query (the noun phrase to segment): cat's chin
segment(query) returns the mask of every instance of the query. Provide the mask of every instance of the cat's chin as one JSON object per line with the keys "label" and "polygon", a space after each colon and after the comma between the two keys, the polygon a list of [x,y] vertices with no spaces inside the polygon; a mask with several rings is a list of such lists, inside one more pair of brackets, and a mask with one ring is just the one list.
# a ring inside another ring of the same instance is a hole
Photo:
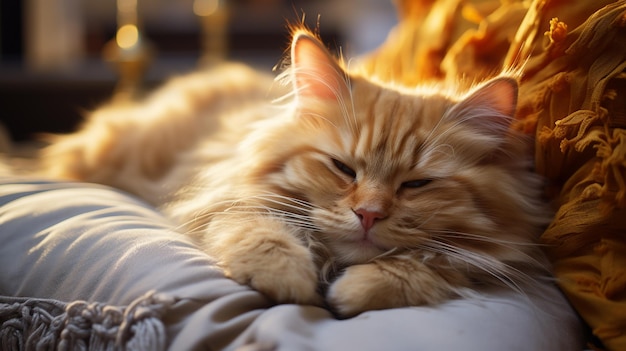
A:
{"label": "cat's chin", "polygon": [[381,246],[370,240],[364,239],[359,240],[335,242],[331,245],[331,249],[336,257],[344,264],[350,265],[367,263],[373,259],[384,254],[385,253],[390,251],[390,249]]}

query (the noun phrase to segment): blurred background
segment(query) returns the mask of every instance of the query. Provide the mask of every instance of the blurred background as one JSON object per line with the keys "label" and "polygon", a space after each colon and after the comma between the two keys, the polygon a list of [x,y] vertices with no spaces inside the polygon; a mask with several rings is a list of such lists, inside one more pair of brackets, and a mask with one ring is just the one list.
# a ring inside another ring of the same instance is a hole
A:
{"label": "blurred background", "polygon": [[341,50],[346,57],[353,57],[374,49],[384,40],[396,21],[392,0],[110,0],[104,1],[82,0],[0,0],[0,122],[14,141],[28,140],[38,132],[66,132],[72,130],[88,111],[113,98],[124,99],[139,95],[174,75],[183,73],[224,60],[242,61],[269,72],[280,60],[289,42],[287,25],[303,21],[309,28],[316,29],[331,49]]}

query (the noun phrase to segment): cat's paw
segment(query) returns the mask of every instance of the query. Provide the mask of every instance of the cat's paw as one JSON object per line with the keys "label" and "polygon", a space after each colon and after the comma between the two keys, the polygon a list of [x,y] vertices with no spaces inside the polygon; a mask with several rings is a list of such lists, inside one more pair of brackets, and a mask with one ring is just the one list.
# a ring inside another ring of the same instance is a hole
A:
{"label": "cat's paw", "polygon": [[390,307],[393,302],[394,296],[386,294],[381,285],[376,281],[379,279],[380,273],[375,265],[371,264],[362,264],[348,267],[344,273],[331,285],[326,298],[328,303],[337,314],[342,317],[351,317],[368,310],[380,309]]}
{"label": "cat's paw", "polygon": [[293,245],[287,249],[279,247],[262,255],[254,254],[228,262],[225,267],[228,276],[239,283],[248,285],[279,303],[293,303],[321,305],[323,300],[317,292],[317,270],[310,253],[307,249],[298,245]]}
{"label": "cat's paw", "polygon": [[343,317],[352,317],[365,311],[412,306],[434,304],[444,301],[452,296],[450,285],[434,272],[422,265],[400,260],[388,260],[352,266],[348,267],[345,271],[331,286],[327,294],[327,301],[337,314]]}

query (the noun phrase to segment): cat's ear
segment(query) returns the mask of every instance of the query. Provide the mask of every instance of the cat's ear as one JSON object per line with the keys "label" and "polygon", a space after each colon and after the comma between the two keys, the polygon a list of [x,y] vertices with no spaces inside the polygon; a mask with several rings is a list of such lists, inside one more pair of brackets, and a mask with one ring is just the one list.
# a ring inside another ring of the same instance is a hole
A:
{"label": "cat's ear", "polygon": [[516,111],[518,94],[518,85],[515,79],[508,77],[500,77],[487,82],[478,87],[462,100],[456,107],[461,110],[457,114],[466,122],[481,130],[488,132],[495,136],[501,136],[507,132],[513,120]]}
{"label": "cat's ear", "polygon": [[293,36],[291,48],[291,57],[293,80],[296,91],[299,96],[312,97],[324,99],[337,99],[344,93],[347,88],[346,75],[337,62],[326,49],[320,41],[305,31],[297,31]]}

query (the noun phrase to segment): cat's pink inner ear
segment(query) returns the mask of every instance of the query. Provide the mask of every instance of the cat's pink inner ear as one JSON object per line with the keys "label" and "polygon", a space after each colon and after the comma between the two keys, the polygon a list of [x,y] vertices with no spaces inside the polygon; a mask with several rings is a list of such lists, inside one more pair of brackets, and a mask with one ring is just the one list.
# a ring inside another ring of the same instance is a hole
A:
{"label": "cat's pink inner ear", "polygon": [[302,96],[314,97],[324,99],[337,99],[346,88],[345,74],[336,61],[327,51],[318,40],[305,33],[296,33],[293,38],[291,55],[294,80],[297,93]]}
{"label": "cat's pink inner ear", "polygon": [[488,83],[473,94],[478,95],[478,98],[495,110],[504,116],[511,117],[515,114],[518,94],[518,83],[512,78],[505,77],[501,78],[498,78]]}
{"label": "cat's pink inner ear", "polygon": [[517,106],[518,82],[512,78],[502,77],[488,82],[473,92],[461,102],[461,110],[469,110],[480,111],[480,114],[470,119],[472,124],[474,124],[482,130],[497,134],[501,134],[507,131],[514,118]]}

